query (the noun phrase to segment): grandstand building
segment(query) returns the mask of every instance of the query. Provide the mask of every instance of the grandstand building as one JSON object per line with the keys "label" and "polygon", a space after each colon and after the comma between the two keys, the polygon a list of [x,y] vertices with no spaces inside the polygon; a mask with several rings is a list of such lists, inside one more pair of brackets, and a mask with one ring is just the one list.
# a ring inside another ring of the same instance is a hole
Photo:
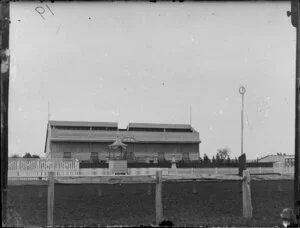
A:
{"label": "grandstand building", "polygon": [[77,159],[81,161],[106,162],[109,158],[109,146],[118,138],[127,145],[125,152],[125,157],[128,162],[141,162],[156,163],[162,161],[176,159],[176,160],[193,161],[198,160],[200,156],[199,148],[200,142],[199,133],[189,125],[181,124],[161,124],[139,123],[129,123],[126,129],[119,129],[117,122],[84,122],[62,121],[49,121],[47,128],[45,147],[44,151],[47,158],[54,158]]}

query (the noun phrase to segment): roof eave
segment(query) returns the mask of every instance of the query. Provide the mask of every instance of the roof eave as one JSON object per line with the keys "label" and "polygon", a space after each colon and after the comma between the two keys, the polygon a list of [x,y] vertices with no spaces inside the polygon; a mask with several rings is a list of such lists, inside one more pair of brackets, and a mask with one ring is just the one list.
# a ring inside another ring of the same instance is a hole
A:
{"label": "roof eave", "polygon": [[[53,142],[57,141],[58,142],[68,141],[68,142],[72,141],[77,142],[113,142],[116,140],[112,139],[91,139],[73,138],[51,138],[52,143]],[[198,140],[192,141],[194,140],[189,141],[185,140],[186,141],[180,141],[164,140],[160,141],[156,140],[138,140],[134,142],[125,142],[128,143],[198,143],[198,144],[202,142],[199,140]]]}

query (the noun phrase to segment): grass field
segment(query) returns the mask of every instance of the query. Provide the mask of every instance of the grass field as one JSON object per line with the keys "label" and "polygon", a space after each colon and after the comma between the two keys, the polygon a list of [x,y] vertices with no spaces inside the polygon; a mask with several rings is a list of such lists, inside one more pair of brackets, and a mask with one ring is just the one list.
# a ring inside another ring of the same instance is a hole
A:
{"label": "grass field", "polygon": [[[280,219],[279,215],[282,209],[288,207],[292,207],[293,193],[293,181],[287,180],[270,180],[266,181],[251,181],[251,187],[252,193],[253,215],[253,219],[242,219],[242,200],[241,183],[232,181],[220,182],[198,182],[196,186],[197,188],[197,194],[192,193],[193,186],[191,182],[171,183],[163,183],[163,196],[164,218],[172,221],[177,226],[187,225],[194,226],[198,225],[221,226],[273,226],[280,225]],[[65,225],[69,224],[78,225],[93,225],[97,224],[106,225],[133,225],[154,223],[155,219],[155,197],[154,195],[156,186],[152,185],[152,195],[147,195],[148,184],[118,184],[114,185],[55,185],[55,196],[54,221],[56,225]],[[8,198],[13,204],[16,210],[21,216],[27,225],[46,225],[47,221],[47,186],[9,186]],[[102,191],[102,196],[98,196],[98,190],[100,186]]]}

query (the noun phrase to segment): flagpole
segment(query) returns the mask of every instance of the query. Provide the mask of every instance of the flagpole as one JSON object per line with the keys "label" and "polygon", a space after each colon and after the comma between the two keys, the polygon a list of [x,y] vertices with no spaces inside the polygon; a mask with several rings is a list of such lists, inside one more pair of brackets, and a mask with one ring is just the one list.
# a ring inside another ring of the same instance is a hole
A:
{"label": "flagpole", "polygon": [[190,127],[192,123],[192,107],[190,105]]}
{"label": "flagpole", "polygon": [[48,123],[50,119],[50,102],[48,100]]}

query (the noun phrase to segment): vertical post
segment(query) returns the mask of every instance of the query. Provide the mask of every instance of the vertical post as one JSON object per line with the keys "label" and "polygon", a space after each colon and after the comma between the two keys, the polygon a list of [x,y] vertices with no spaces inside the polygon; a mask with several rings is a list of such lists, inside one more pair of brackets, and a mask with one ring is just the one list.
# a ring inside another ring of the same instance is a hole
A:
{"label": "vertical post", "polygon": [[242,94],[242,102],[241,117],[241,154],[243,154],[243,141],[244,125],[244,94]]}
{"label": "vertical post", "polygon": [[244,95],[246,92],[246,90],[244,86],[242,86],[239,88],[239,92],[242,96],[242,100],[241,115],[241,156],[244,152],[243,151],[243,140],[244,124]]}
{"label": "vertical post", "polygon": [[243,217],[246,218],[252,218],[252,205],[251,196],[250,179],[250,174],[249,170],[244,170],[243,173],[242,191],[243,207]]}
{"label": "vertical post", "polygon": [[243,155],[239,156],[238,160],[239,164],[239,176],[243,176],[243,171],[246,170],[246,156],[245,154],[241,154]]}
{"label": "vertical post", "polygon": [[300,191],[300,171],[299,173],[300,165],[300,5],[299,1],[296,1],[297,5],[296,4],[297,21],[296,32],[297,36],[296,41],[296,78],[295,97],[296,95],[295,102],[295,152],[295,156],[294,189],[294,200],[295,204],[294,205],[296,214],[298,217],[298,223],[300,223],[300,195],[299,197]]}
{"label": "vertical post", "polygon": [[48,123],[50,119],[50,102],[48,100]]}
{"label": "vertical post", "polygon": [[158,225],[163,219],[163,215],[162,198],[162,172],[161,170],[156,172],[156,189],[155,200],[156,218],[156,224]]}
{"label": "vertical post", "polygon": [[7,52],[9,49],[9,34],[10,12],[9,14],[10,5],[9,1],[1,1],[0,6],[0,17],[1,21],[0,30],[0,48],[1,52],[0,63],[0,72],[1,76],[0,78],[0,82],[1,114],[1,188],[2,210],[2,223],[6,224],[7,220],[7,189],[8,167],[8,117],[9,83],[9,56]]}
{"label": "vertical post", "polygon": [[49,172],[48,175],[48,194],[47,211],[47,222],[48,226],[53,226],[53,222],[54,204],[54,177],[55,173],[53,172]]}
{"label": "vertical post", "polygon": [[192,119],[192,107],[190,105],[190,125],[191,127]]}
{"label": "vertical post", "polygon": [[294,204],[295,212],[298,217],[298,223],[300,223],[300,177],[299,173],[300,165],[300,5],[299,0],[291,0],[291,11],[286,14],[291,17],[292,26],[296,27],[296,61],[295,94],[295,151],[294,184]]}

